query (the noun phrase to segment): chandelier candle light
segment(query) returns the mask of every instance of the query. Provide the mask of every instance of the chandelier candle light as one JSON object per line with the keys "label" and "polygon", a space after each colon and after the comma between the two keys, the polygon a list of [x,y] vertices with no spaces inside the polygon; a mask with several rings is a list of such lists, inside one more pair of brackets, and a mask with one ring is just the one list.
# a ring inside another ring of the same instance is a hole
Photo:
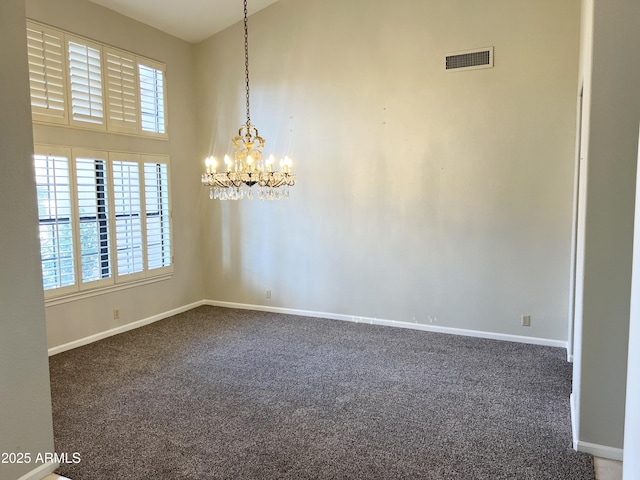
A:
{"label": "chandelier candle light", "polygon": [[224,156],[225,171],[219,171],[216,159],[211,156],[205,160],[206,172],[202,174],[202,184],[210,187],[210,198],[224,200],[238,200],[245,197],[253,199],[253,185],[258,185],[258,195],[261,200],[271,200],[289,197],[289,187],[295,185],[295,175],[291,172],[292,161],[287,157],[280,160],[280,171],[274,170],[275,158],[271,154],[266,161],[262,157],[265,140],[259,136],[258,129],[251,125],[250,114],[248,44],[247,0],[244,0],[245,79],[246,91],[246,123],[239,128],[238,135],[231,140],[235,149],[233,160],[228,154]]}

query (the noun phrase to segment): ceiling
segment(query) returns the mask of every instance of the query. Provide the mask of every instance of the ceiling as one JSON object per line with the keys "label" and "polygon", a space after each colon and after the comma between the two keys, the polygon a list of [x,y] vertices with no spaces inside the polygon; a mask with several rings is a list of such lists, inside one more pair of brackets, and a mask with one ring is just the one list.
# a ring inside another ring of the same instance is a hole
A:
{"label": "ceiling", "polygon": [[[243,0],[89,0],[93,2],[192,43],[196,43],[218,32],[243,19]],[[249,16],[278,0],[248,0],[248,10]]]}

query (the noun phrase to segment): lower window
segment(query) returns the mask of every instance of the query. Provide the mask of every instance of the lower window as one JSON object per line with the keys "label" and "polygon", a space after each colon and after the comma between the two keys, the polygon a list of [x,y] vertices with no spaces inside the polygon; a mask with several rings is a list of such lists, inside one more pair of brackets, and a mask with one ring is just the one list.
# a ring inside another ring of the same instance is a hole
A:
{"label": "lower window", "polygon": [[43,283],[47,297],[59,296],[168,274],[173,270],[169,186],[169,162],[166,156],[119,153],[36,145],[34,155],[37,188]]}

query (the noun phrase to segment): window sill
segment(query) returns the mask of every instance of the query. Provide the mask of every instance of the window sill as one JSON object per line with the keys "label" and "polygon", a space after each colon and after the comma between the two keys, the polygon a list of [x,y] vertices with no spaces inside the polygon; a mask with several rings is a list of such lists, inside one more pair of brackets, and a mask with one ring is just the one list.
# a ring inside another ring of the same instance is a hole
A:
{"label": "window sill", "polygon": [[54,296],[45,299],[45,307],[54,306],[76,301],[107,294],[128,289],[155,283],[171,279],[173,275],[173,271],[168,273],[164,274],[120,284],[97,288],[93,289]]}
{"label": "window sill", "polygon": [[67,123],[58,122],[47,119],[39,118],[34,115],[32,117],[32,124],[35,125],[47,127],[57,127],[66,129],[71,131],[84,132],[94,132],[103,134],[116,135],[145,139],[169,141],[169,133],[141,132],[122,131],[103,128],[97,128],[91,125],[93,124],[81,125],[76,124],[70,125]]}

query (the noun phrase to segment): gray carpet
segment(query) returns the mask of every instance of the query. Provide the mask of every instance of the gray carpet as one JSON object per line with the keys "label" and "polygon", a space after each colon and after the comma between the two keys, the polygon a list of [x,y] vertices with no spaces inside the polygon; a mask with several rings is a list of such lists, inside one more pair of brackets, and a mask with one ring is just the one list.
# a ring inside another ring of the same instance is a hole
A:
{"label": "gray carpet", "polygon": [[145,327],[50,357],[56,452],[80,452],[81,463],[63,465],[57,472],[74,480],[167,479],[531,479],[594,480],[592,457],[571,449],[569,398],[571,387],[571,367],[561,349],[335,321],[211,307],[201,307]]}

